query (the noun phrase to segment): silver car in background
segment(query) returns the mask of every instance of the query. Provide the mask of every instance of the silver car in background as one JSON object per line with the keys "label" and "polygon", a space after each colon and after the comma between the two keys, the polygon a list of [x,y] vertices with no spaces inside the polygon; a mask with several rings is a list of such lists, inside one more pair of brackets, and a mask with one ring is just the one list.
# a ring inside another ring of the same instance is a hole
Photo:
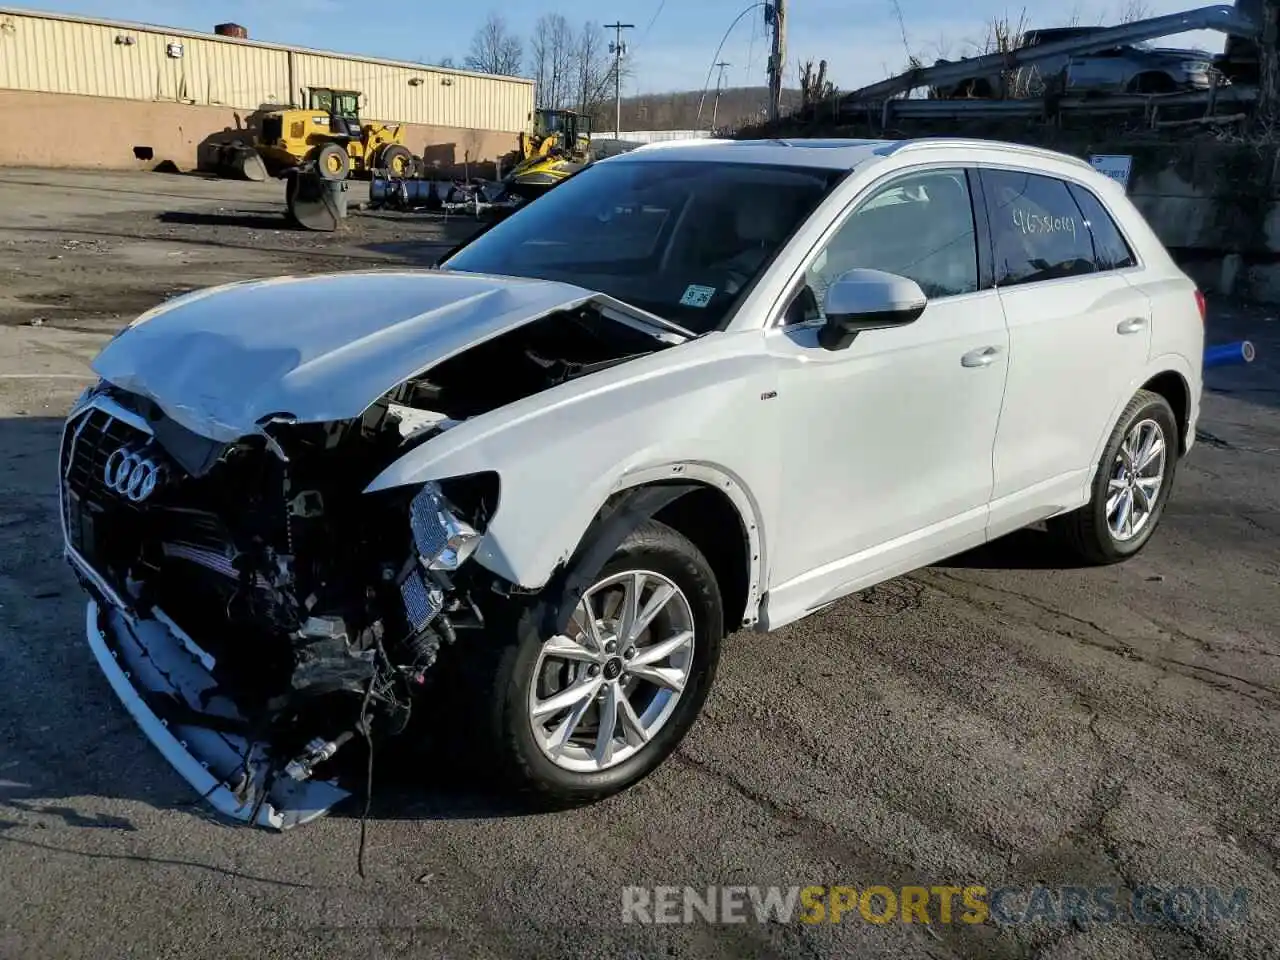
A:
{"label": "silver car in background", "polygon": [[[1040,97],[1048,94],[1135,93],[1156,94],[1205,89],[1226,84],[1227,80],[1213,65],[1213,56],[1204,50],[1159,48],[1143,42],[1083,54],[1055,56],[1002,74],[997,72],[970,77],[953,84],[934,88],[931,92],[935,99]],[[1028,31],[1018,49],[1083,38],[1105,27],[1064,27]]]}

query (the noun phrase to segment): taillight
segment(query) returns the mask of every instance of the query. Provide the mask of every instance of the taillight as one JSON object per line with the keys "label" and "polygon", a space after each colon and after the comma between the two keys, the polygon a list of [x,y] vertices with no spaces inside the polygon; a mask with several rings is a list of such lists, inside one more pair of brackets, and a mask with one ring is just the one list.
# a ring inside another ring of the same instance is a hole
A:
{"label": "taillight", "polygon": [[1207,306],[1205,296],[1201,290],[1195,289],[1195,297],[1196,305],[1200,315],[1203,324],[1206,320],[1207,314]]}

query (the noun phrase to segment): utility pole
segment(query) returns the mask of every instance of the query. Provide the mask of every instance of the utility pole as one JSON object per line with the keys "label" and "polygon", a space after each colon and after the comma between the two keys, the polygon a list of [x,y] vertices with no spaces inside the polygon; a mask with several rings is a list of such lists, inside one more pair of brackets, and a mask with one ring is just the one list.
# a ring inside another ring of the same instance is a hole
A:
{"label": "utility pole", "polygon": [[769,63],[769,119],[775,121],[779,119],[786,51],[786,0],[773,0],[765,9],[766,23],[772,27],[772,48]]}
{"label": "utility pole", "polygon": [[715,100],[713,106],[713,114],[711,122],[711,130],[715,131],[718,112],[718,104],[720,99],[725,69],[732,65],[727,62],[721,61],[714,64],[719,71],[716,88]]}
{"label": "utility pole", "polygon": [[610,44],[610,52],[614,55],[615,61],[614,68],[615,90],[615,138],[620,140],[621,128],[621,62],[628,49],[622,39],[622,31],[635,28],[635,24],[626,24],[619,22],[617,23],[604,25],[605,29],[615,29],[615,41]]}

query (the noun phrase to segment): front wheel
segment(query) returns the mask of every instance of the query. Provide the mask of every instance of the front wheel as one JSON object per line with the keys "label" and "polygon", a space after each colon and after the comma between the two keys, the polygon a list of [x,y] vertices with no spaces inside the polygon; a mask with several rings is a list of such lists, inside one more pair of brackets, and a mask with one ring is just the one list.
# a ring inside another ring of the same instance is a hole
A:
{"label": "front wheel", "polygon": [[565,633],[550,637],[540,636],[532,616],[522,616],[510,641],[499,652],[488,709],[488,725],[503,768],[517,787],[553,802],[592,802],[624,789],[650,773],[676,748],[697,718],[715,675],[724,620],[720,591],[710,565],[694,544],[670,527],[651,520],[630,533],[573,607]]}
{"label": "front wheel", "polygon": [[1168,402],[1160,395],[1145,390],[1138,392],[1123,412],[1105,448],[1094,479],[1090,502],[1080,509],[1050,521],[1049,525],[1079,557],[1095,565],[1119,562],[1139,552],[1152,536],[1167,503],[1178,461],[1179,437],[1176,417]]}
{"label": "front wheel", "polygon": [[415,167],[415,160],[410,150],[405,146],[398,144],[392,144],[383,148],[379,158],[378,165],[392,177],[398,179],[408,178],[413,175]]}

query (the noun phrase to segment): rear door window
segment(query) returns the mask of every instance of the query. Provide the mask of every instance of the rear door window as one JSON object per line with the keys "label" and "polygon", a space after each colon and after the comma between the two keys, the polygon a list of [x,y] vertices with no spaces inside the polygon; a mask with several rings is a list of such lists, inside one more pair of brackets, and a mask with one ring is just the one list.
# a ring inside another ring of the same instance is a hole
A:
{"label": "rear door window", "polygon": [[1065,182],[1051,177],[1020,172],[985,170],[982,175],[986,195],[995,253],[996,286],[1010,286],[1089,274],[1097,271],[1093,242],[1085,218]]}

